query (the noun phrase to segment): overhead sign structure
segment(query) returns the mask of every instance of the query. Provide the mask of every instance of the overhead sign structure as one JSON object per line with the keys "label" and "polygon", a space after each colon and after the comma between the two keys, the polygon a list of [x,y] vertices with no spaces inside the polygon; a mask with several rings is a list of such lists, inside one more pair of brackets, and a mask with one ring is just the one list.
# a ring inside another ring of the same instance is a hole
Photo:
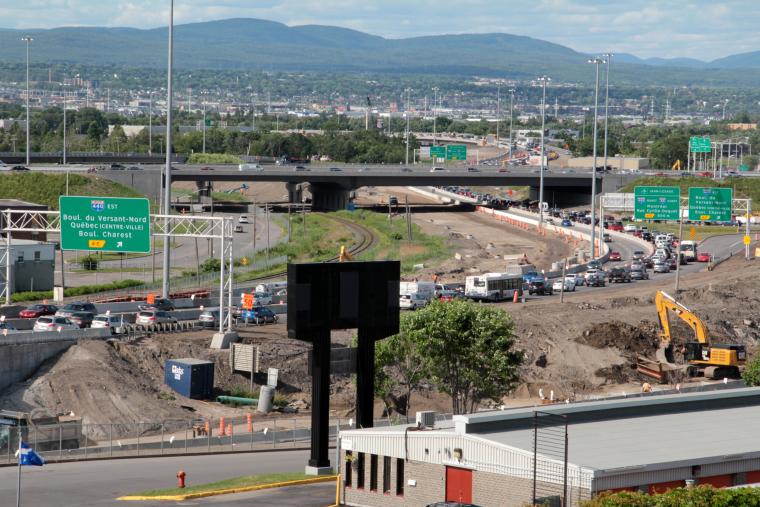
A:
{"label": "overhead sign structure", "polygon": [[690,151],[693,153],[711,153],[711,139],[708,137],[701,137],[693,136],[690,138],[689,145]]}
{"label": "overhead sign structure", "polygon": [[99,251],[130,253],[150,253],[150,216],[149,199],[139,198],[61,196],[59,200],[60,215],[61,249],[66,250]]}
{"label": "overhead sign structure", "polygon": [[637,220],[679,220],[680,200],[680,187],[640,186],[634,188],[634,218]]}
{"label": "overhead sign structure", "polygon": [[732,220],[732,212],[733,190],[729,188],[705,187],[691,187],[688,194],[689,210],[688,219],[694,221],[704,221],[727,222]]}
{"label": "overhead sign structure", "polygon": [[446,158],[447,150],[446,146],[431,146],[429,150],[430,157],[434,159],[442,159]]}
{"label": "overhead sign structure", "polygon": [[465,161],[467,157],[467,149],[466,145],[446,145],[446,156],[447,160],[456,161]]}

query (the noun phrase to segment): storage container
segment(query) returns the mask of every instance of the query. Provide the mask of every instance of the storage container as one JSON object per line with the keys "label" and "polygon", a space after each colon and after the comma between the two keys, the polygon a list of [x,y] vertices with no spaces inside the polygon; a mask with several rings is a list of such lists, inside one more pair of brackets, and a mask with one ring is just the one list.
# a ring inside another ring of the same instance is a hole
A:
{"label": "storage container", "polygon": [[200,399],[204,399],[211,398],[213,393],[214,379],[214,362],[190,358],[184,359],[173,359],[165,361],[165,384],[181,395],[189,398]]}

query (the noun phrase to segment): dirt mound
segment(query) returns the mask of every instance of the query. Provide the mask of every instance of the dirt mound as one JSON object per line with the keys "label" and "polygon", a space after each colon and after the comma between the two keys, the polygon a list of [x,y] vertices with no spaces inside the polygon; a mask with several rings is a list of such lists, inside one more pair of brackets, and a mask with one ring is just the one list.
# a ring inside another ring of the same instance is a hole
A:
{"label": "dirt mound", "polygon": [[656,325],[646,321],[636,325],[618,321],[598,323],[593,325],[576,338],[577,342],[600,349],[604,348],[615,347],[632,356],[637,355],[653,356],[659,345],[658,329]]}

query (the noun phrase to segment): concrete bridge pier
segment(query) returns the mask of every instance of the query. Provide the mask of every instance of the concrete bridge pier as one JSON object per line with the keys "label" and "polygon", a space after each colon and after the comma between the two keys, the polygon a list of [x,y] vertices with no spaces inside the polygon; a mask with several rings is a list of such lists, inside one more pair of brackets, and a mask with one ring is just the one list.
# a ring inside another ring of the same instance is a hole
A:
{"label": "concrete bridge pier", "polygon": [[342,186],[334,183],[310,183],[310,191],[312,195],[312,209],[323,211],[334,211],[346,209],[349,202],[351,189]]}
{"label": "concrete bridge pier", "polygon": [[301,183],[293,182],[287,182],[286,186],[288,194],[288,202],[292,204],[299,204],[303,202],[303,186]]}

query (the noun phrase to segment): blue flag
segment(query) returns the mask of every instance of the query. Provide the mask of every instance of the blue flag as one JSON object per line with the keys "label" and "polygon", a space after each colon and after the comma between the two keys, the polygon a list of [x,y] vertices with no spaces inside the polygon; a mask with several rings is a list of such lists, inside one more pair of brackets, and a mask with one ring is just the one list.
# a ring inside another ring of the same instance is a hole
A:
{"label": "blue flag", "polygon": [[42,466],[45,464],[45,460],[31,448],[27,443],[21,442],[20,457],[20,464],[23,466]]}

